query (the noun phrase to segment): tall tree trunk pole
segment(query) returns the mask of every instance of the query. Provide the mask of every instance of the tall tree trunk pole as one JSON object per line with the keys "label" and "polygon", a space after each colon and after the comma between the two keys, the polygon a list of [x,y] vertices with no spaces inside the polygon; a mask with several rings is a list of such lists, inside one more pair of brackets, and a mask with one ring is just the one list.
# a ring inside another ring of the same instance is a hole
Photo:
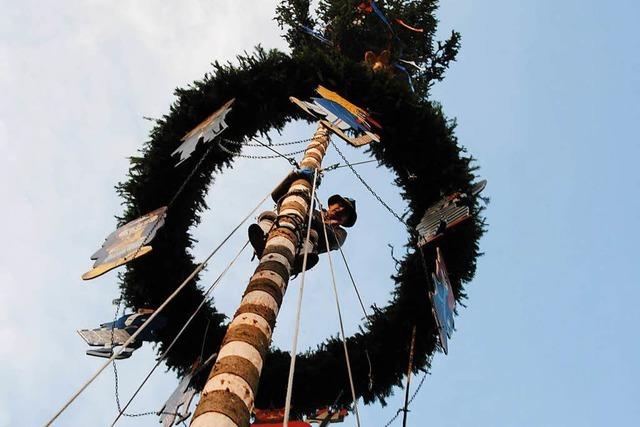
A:
{"label": "tall tree trunk pole", "polygon": [[[292,183],[277,212],[279,219],[270,233],[262,256],[224,338],[215,364],[210,374],[191,423],[191,427],[248,427],[264,361],[271,342],[272,333],[287,286],[299,242],[299,229],[310,212],[311,200],[311,185],[306,179],[298,179]],[[320,124],[301,161],[301,168],[319,169],[329,143],[329,131]]]}

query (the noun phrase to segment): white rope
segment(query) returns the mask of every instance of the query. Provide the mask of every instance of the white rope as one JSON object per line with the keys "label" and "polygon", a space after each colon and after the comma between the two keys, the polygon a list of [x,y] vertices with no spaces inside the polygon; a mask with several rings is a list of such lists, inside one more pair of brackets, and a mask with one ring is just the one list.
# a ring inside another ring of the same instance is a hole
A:
{"label": "white rope", "polygon": [[320,206],[321,210],[323,228],[325,241],[331,274],[332,280],[332,284],[336,305],[344,351],[352,397],[357,426],[360,427],[360,421],[356,395],[353,380],[351,367],[345,334],[338,293],[333,266],[332,259],[330,253],[330,248],[324,214],[322,210],[322,206]]}
{"label": "white rope", "polygon": [[[190,317],[183,326],[167,348],[158,359],[153,367],[133,394],[112,423],[110,427],[113,427],[125,412],[128,407],[129,406],[156,369],[165,358],[166,356],[205,304],[207,301],[208,296],[217,286],[221,280],[237,260],[248,245],[250,243],[247,241],[238,252],[236,255],[205,292],[202,301],[198,306]],[[203,343],[200,359],[202,362],[202,354],[204,350],[204,340]],[[206,330],[205,332],[205,340],[206,338]]]}
{"label": "white rope", "polygon": [[314,170],[314,176],[308,216],[308,224],[305,243],[303,242],[304,251],[303,256],[302,273],[301,277],[298,297],[296,319],[292,345],[290,366],[288,380],[285,405],[284,420],[284,427],[288,427],[289,415],[290,415],[293,379],[295,368],[297,349],[297,344],[300,326],[301,312],[303,293],[308,254],[308,246],[306,243],[309,241],[314,208],[315,204],[315,193],[318,170]]}
{"label": "white rope", "polygon": [[213,256],[232,236],[244,223],[270,196],[270,191],[260,202],[230,233],[208,256],[202,263],[197,266],[194,270],[178,287],[153,313],[123,345],[120,349],[115,352],[72,396],[58,411],[51,419],[44,424],[45,427],[50,426],[77,398],[106,368],[114,360],[120,355],[155,318],[178,294],[198,273],[204,269],[209,261]]}

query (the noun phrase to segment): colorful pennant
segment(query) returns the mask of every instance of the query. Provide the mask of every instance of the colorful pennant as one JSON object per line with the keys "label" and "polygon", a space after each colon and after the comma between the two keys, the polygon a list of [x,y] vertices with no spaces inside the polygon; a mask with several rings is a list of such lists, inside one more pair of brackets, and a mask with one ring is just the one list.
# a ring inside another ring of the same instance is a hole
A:
{"label": "colorful pennant", "polygon": [[397,63],[394,63],[393,66],[397,69],[404,73],[406,76],[408,84],[412,92],[416,92],[415,91],[410,74],[407,69],[403,66]]}
{"label": "colorful pennant", "polygon": [[436,272],[432,276],[434,287],[433,291],[429,293],[433,314],[437,323],[440,345],[446,355],[448,352],[448,338],[451,338],[454,328],[454,313],[456,304],[454,296],[440,248],[436,248],[437,255],[436,262]]}
{"label": "colorful pennant", "polygon": [[108,236],[101,248],[92,255],[90,259],[95,260],[92,270],[82,274],[82,279],[89,280],[99,276],[117,267],[146,254],[152,250],[152,246],[144,246],[148,243],[155,237],[157,230],[163,226],[166,214],[167,207],[162,207],[122,226]]}
{"label": "colorful pennant", "polygon": [[378,17],[389,29],[391,33],[395,33],[391,25],[391,23],[382,11],[378,6],[374,0],[370,0],[369,4],[371,9]]}
{"label": "colorful pennant", "polygon": [[175,165],[177,166],[189,158],[195,149],[200,139],[205,143],[209,142],[224,131],[228,126],[225,122],[226,115],[231,111],[231,106],[235,100],[235,98],[229,101],[199,124],[181,139],[182,143],[171,155],[180,154],[180,161]]}
{"label": "colorful pennant", "polygon": [[397,60],[406,64],[410,65],[418,70],[422,72],[426,71],[426,68],[419,65],[414,61],[412,61],[406,60],[402,59]]}
{"label": "colorful pennant", "polygon": [[[369,0],[371,1],[359,3],[358,10],[364,13],[370,14],[371,13],[375,13],[378,18],[388,27],[392,34],[395,34],[391,23],[384,13],[376,3],[374,0]],[[424,33],[424,29],[420,28],[414,27],[406,23],[401,19],[395,17],[394,22],[411,31],[419,33]]]}
{"label": "colorful pennant", "polygon": [[413,27],[407,24],[402,20],[398,18],[394,19],[394,21],[400,25],[412,31],[419,33],[423,33],[425,29]]}
{"label": "colorful pennant", "polygon": [[304,26],[300,26],[301,30],[315,38],[324,44],[328,46],[333,46],[333,42],[326,38],[319,32],[308,27]]}

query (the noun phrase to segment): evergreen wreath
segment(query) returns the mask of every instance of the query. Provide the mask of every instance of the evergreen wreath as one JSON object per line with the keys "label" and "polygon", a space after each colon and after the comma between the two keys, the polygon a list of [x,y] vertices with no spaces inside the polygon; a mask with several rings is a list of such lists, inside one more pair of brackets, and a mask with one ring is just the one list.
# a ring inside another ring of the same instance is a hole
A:
{"label": "evergreen wreath", "polygon": [[[438,103],[429,100],[429,87],[441,78],[459,50],[460,35],[454,31],[446,42],[434,42],[436,0],[377,2],[387,15],[424,30],[420,33],[399,26],[392,32],[373,14],[363,12],[358,0],[321,0],[314,19],[310,16],[308,0],[283,0],[277,9],[276,18],[291,48],[290,54],[258,47],[255,52],[239,56],[237,65],[213,63],[213,71],[188,87],[174,91],[177,98],[167,115],[158,120],[139,156],[132,157],[127,181],[117,185],[117,192],[124,198],[126,210],[118,219],[121,225],[166,204],[191,171],[188,165],[175,168],[176,158],[171,156],[182,136],[229,99],[236,98],[224,138],[238,143],[250,137],[281,129],[290,121],[308,118],[288,100],[290,95],[307,100],[319,84],[336,91],[349,100],[369,110],[382,125],[381,142],[371,144],[366,152],[396,174],[395,182],[409,206],[404,218],[411,231],[427,208],[447,193],[470,189],[476,167],[454,136],[455,122],[447,119]],[[374,307],[369,319],[348,341],[356,392],[367,403],[384,400],[401,381],[406,371],[411,330],[417,324],[414,364],[416,371],[429,369],[430,355],[436,350],[437,334],[427,292],[430,287],[414,234],[408,233],[408,255],[397,261],[397,271],[392,277],[395,287],[387,307]],[[189,231],[200,223],[207,192],[217,174],[232,166],[241,144],[211,150],[170,211],[163,227],[154,238],[152,252],[128,264],[120,282],[125,304],[129,307],[158,306],[196,266],[190,251],[194,242]],[[341,391],[349,388],[341,341],[334,336],[312,350],[298,356],[292,400],[296,413],[308,412],[333,403]],[[473,278],[479,253],[478,241],[484,231],[480,202],[474,200],[473,219],[453,229],[441,244],[456,299],[465,299],[463,284]],[[272,348],[265,362],[256,403],[258,408],[283,408],[290,354]],[[194,280],[163,312],[169,323],[159,334],[159,353],[165,349],[204,296]],[[208,325],[205,355],[217,351],[227,328],[226,317],[213,306],[205,307],[180,339],[182,343],[200,342]],[[406,75],[388,70],[376,73],[362,60],[369,49],[375,52],[389,48],[393,59],[409,58],[419,66],[408,70],[415,91],[411,91]],[[200,356],[200,345],[180,345],[167,354],[166,364],[182,376]],[[301,27],[312,28],[331,42],[332,46],[321,43]],[[188,162],[196,162],[209,147],[201,143]],[[433,270],[434,251],[424,250],[428,269]],[[373,382],[369,388],[369,368],[365,348],[371,358]],[[350,393],[343,393],[340,404],[350,404]]]}

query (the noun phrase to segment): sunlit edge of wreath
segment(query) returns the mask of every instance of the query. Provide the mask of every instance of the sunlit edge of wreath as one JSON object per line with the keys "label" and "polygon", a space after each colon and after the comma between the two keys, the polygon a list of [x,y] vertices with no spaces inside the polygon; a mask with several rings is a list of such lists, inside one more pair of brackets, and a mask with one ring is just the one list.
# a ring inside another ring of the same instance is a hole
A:
{"label": "sunlit edge of wreath", "polygon": [[[301,50],[293,58],[279,51],[258,48],[256,52],[239,57],[238,66],[213,64],[214,72],[186,88],[176,90],[177,99],[166,116],[158,121],[139,156],[132,157],[128,180],[116,186],[127,207],[119,222],[124,223],[167,203],[206,148],[201,144],[185,165],[175,168],[176,158],[171,155],[181,137],[195,125],[230,98],[235,97],[236,101],[227,119],[226,139],[240,141],[245,137],[282,129],[288,121],[303,118],[287,98],[292,95],[305,99],[313,94],[313,89],[319,84],[338,91],[356,104],[364,106],[382,123],[381,143],[370,146],[369,153],[397,174],[396,182],[409,206],[407,222],[415,226],[425,209],[443,194],[469,188],[474,176],[473,158],[463,156],[454,133],[455,123],[446,119],[438,104],[418,99],[408,91],[403,81],[386,74],[375,74],[360,64],[327,55],[317,50]],[[382,402],[401,381],[406,371],[411,328],[417,324],[415,370],[428,369],[428,356],[436,350],[436,329],[427,295],[428,285],[413,235],[409,235],[409,254],[397,264],[397,272],[392,278],[396,284],[389,305],[382,308],[374,307],[371,322],[363,325],[358,333],[348,339],[356,392],[367,404],[377,399]],[[200,222],[200,213],[206,209],[205,196],[216,175],[232,165],[233,157],[214,148],[169,212],[163,228],[154,239],[151,253],[129,264],[120,281],[127,307],[158,306],[195,267],[193,257],[188,251],[194,242],[188,230]],[[340,341],[335,337],[298,357],[293,393],[295,412],[307,412],[333,402],[343,389],[342,404],[350,401],[345,363]],[[476,200],[473,220],[457,228],[440,245],[444,255],[457,300],[464,298],[462,283],[471,280],[475,272],[478,242],[484,230],[479,204]],[[184,375],[200,355],[203,336],[209,323],[204,352],[205,356],[217,350],[226,330],[225,315],[208,305],[196,318],[166,358],[167,366]],[[289,354],[273,348],[265,362],[256,405],[263,408],[284,406]],[[163,351],[202,299],[202,292],[193,282],[165,310],[169,325],[160,332],[159,352]],[[373,367],[373,389],[368,389],[368,364],[363,350],[367,347]],[[429,268],[433,268],[433,254],[430,250],[425,253]],[[361,288],[379,284],[359,283]]]}

